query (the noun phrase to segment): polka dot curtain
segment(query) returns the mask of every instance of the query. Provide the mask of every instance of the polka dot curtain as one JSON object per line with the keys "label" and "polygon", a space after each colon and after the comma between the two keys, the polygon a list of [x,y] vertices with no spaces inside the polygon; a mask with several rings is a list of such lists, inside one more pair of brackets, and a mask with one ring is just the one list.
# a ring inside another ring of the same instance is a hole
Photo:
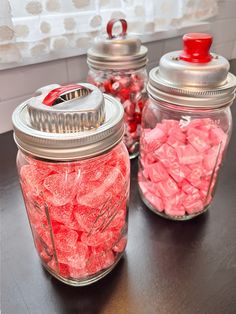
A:
{"label": "polka dot curtain", "polygon": [[129,23],[129,31],[144,34],[166,29],[180,27],[194,21],[206,19],[216,14],[217,10],[217,1],[211,0],[101,0],[0,0],[0,67],[14,66],[35,63],[60,58],[77,55],[85,52],[90,45],[93,38],[101,32],[110,18],[126,18]]}

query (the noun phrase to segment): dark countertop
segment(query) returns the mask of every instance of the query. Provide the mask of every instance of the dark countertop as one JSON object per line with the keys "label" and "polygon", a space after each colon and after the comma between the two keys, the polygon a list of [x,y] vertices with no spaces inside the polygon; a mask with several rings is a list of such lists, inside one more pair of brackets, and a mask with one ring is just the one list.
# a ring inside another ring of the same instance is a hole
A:
{"label": "dark countertop", "polygon": [[[71,314],[78,313],[87,314],[100,313],[171,314],[193,314],[197,313],[206,314],[225,314],[236,313],[236,158],[236,126],[232,135],[231,141],[214,200],[208,212],[190,221],[184,222],[174,222],[163,219],[146,209],[138,194],[136,177],[137,167],[137,160],[132,161],[131,195],[129,221],[129,238],[126,255],[112,272],[103,279],[90,286],[77,288],[68,286],[51,277],[42,267],[34,247],[17,177],[15,165],[16,146],[13,141],[11,132],[0,135],[0,188],[1,198],[0,202],[1,214],[1,268],[2,314]],[[236,120],[236,102],[232,108],[234,122]],[[231,72],[236,73],[236,61],[231,66]]]}

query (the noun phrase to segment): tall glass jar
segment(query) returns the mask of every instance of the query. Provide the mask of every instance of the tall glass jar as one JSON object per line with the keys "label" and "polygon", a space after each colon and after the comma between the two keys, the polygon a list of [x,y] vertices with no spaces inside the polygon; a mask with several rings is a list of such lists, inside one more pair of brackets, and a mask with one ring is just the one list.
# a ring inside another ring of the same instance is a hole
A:
{"label": "tall glass jar", "polygon": [[14,136],[19,149],[17,157],[17,166],[23,195],[36,249],[43,265],[54,277],[70,285],[81,286],[95,282],[111,271],[123,255],[127,241],[127,214],[129,193],[130,169],[128,152],[122,140],[123,128],[123,110],[119,102],[109,96],[105,96],[94,86],[87,84],[82,85],[62,86],[55,85],[46,87],[37,91],[36,96],[19,106],[13,114]]}
{"label": "tall glass jar", "polygon": [[[232,123],[230,107],[234,98],[236,79],[232,74],[228,73],[229,65],[227,60],[220,56],[207,53],[212,41],[211,36],[206,34],[189,34],[184,36],[185,50],[170,53],[163,56],[160,61],[160,66],[150,71],[148,91],[150,99],[143,112],[142,127],[140,145],[140,163],[138,176],[139,190],[144,203],[153,211],[159,215],[174,220],[188,220],[206,211],[213,198],[220,168],[227,148],[231,133]],[[198,57],[196,51],[200,52]]]}
{"label": "tall glass jar", "polygon": [[[111,95],[118,99],[123,105],[125,113],[124,117],[125,121],[125,129],[124,142],[129,152],[131,158],[137,157],[139,150],[139,143],[141,124],[141,118],[142,110],[147,100],[146,86],[147,78],[146,64],[147,62],[147,48],[141,45],[140,39],[126,35],[127,23],[124,19],[117,20],[113,19],[107,25],[107,34],[103,36],[96,38],[93,47],[89,49],[87,61],[89,66],[88,82],[95,85],[103,92]],[[122,31],[120,35],[116,36],[112,35],[114,23],[120,22],[122,27]]]}

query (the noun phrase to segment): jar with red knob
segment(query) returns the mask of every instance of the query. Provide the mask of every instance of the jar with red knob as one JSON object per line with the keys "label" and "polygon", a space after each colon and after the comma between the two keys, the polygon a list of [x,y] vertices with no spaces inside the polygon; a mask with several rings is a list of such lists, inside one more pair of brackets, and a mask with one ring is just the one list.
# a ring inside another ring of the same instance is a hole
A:
{"label": "jar with red knob", "polygon": [[[123,19],[111,19],[107,25],[107,33],[99,37],[95,38],[92,48],[88,50],[87,57],[87,62],[89,67],[88,82],[95,85],[105,93],[112,95],[122,103],[125,113],[124,117],[125,121],[125,127],[124,142],[129,152],[130,158],[135,158],[139,152],[139,142],[142,110],[147,100],[146,86],[147,76],[146,68],[147,58],[147,49],[136,36],[127,34],[127,22]],[[114,25],[121,23],[122,32],[117,35],[112,34]]]}
{"label": "jar with red knob", "polygon": [[140,161],[138,177],[139,190],[144,203],[153,211],[163,217],[175,220],[187,220],[195,217],[205,212],[211,203],[214,195],[219,173],[231,134],[232,123],[230,107],[235,96],[236,77],[229,72],[229,62],[223,57],[209,52],[213,37],[207,34],[191,33],[183,36],[184,51],[176,51],[165,54],[161,59],[159,66],[150,71],[148,87],[149,101],[143,111],[140,147]]}
{"label": "jar with red knob", "polygon": [[96,281],[108,274],[115,266],[123,255],[127,241],[127,213],[129,193],[129,179],[130,163],[128,151],[122,141],[124,128],[123,117],[123,108],[117,100],[108,95],[103,95],[99,89],[90,84],[77,84],[65,86],[54,84],[42,88],[36,91],[34,96],[17,107],[13,114],[14,135],[15,141],[19,149],[17,157],[17,164],[22,191],[35,246],[43,266],[56,278],[70,285],[79,286],[87,285]]}

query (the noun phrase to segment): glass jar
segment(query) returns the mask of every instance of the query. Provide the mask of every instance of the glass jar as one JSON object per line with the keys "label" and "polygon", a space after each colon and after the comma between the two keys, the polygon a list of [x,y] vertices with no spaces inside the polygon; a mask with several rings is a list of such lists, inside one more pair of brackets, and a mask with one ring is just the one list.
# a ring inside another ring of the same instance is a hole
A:
{"label": "glass jar", "polygon": [[[107,35],[96,38],[93,47],[88,52],[88,64],[90,69],[88,75],[87,81],[96,86],[103,92],[111,95],[118,99],[123,105],[125,113],[124,117],[125,123],[125,129],[124,142],[130,154],[130,158],[134,158],[138,155],[139,149],[139,143],[141,124],[141,118],[142,110],[147,100],[146,84],[147,80],[147,73],[146,69],[147,57],[147,48],[141,45],[140,39],[133,37],[126,35],[127,23],[124,19],[116,20],[110,20],[107,26]],[[122,24],[122,33],[117,36],[112,35],[113,25],[118,21]]]}
{"label": "glass jar", "polygon": [[[13,114],[13,121],[15,133],[15,139],[19,149],[17,157],[17,164],[21,187],[36,249],[43,265],[54,277],[70,285],[81,286],[95,282],[111,271],[123,255],[127,241],[127,218],[129,191],[130,164],[128,152],[122,140],[123,128],[123,110],[120,104],[110,96],[105,96],[96,88],[86,83],[86,86],[78,85],[63,87],[48,86],[36,92],[36,96],[19,106]],[[49,132],[48,125],[52,127],[56,119],[59,124],[53,132]],[[73,109],[75,123],[68,116],[68,111]],[[92,106],[90,112],[86,112],[88,105]],[[60,105],[61,98],[67,99]],[[26,118],[30,116],[30,125]],[[77,127],[77,132],[70,131]],[[40,110],[46,111],[40,115]],[[47,116],[48,121],[42,119]],[[88,128],[90,131],[81,131]],[[62,133],[57,133],[59,129]]]}
{"label": "glass jar", "polygon": [[[155,68],[150,72],[148,90],[150,98],[143,112],[140,146],[140,157],[138,181],[141,197],[145,204],[154,212],[163,217],[174,220],[187,220],[197,216],[207,210],[213,198],[218,176],[231,134],[232,122],[230,107],[234,98],[236,80],[234,76],[228,72],[229,66],[227,60],[222,57],[211,54],[211,58],[206,62],[195,62],[181,58],[185,51],[168,53],[161,58],[159,68]],[[211,46],[211,36],[203,34],[190,34],[184,36],[184,41],[189,40],[191,45],[195,45],[197,40],[202,45]],[[211,84],[214,79],[219,84]]]}

